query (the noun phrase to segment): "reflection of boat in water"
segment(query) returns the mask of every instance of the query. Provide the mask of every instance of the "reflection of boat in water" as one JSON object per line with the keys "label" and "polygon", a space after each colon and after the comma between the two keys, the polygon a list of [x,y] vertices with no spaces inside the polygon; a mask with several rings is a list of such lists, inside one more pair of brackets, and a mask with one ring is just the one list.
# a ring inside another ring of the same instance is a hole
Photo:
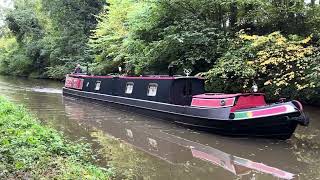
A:
{"label": "reflection of boat in water", "polygon": [[[148,127],[141,124],[136,126],[132,125],[132,121],[128,121],[120,120],[115,117],[108,120],[98,120],[92,119],[91,115],[96,113],[92,109],[88,109],[88,107],[73,103],[71,100],[65,99],[65,105],[66,111],[72,119],[78,121],[78,123],[85,124],[95,127],[114,137],[122,140],[145,152],[172,164],[182,164],[196,159],[211,163],[224,169],[238,176],[246,175],[254,172],[258,172],[272,175],[278,178],[287,179],[291,179],[295,176],[293,174],[264,164],[255,162],[247,159],[234,156],[217,149],[170,134],[164,132],[160,130],[156,130]],[[87,122],[81,122],[87,120],[91,119]]]}

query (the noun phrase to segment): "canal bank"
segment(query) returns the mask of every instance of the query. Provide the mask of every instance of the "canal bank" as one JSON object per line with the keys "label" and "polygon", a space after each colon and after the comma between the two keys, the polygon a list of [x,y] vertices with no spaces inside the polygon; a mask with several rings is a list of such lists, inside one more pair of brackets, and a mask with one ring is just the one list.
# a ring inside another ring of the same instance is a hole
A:
{"label": "canal bank", "polygon": [[65,139],[58,131],[43,125],[24,108],[20,106],[15,105],[4,98],[0,96],[0,150],[1,154],[0,167],[0,178],[3,179],[83,179],[110,179],[113,173],[109,170],[101,168],[90,163],[92,153],[87,144],[73,143]]}
{"label": "canal bank", "polygon": [[[0,77],[0,89],[2,93],[16,103],[23,104],[32,112],[36,114],[41,121],[62,132],[71,140],[76,141],[81,139],[91,144],[97,157],[96,163],[105,167],[107,162],[111,163],[116,169],[125,170],[131,170],[126,172],[130,177],[144,179],[202,179],[233,179],[258,177],[258,179],[278,179],[279,177],[261,170],[249,168],[250,163],[258,167],[261,163],[273,170],[280,170],[294,174],[296,179],[316,179],[320,177],[319,172],[319,136],[320,123],[318,114],[320,113],[318,108],[306,107],[306,110],[312,119],[310,126],[306,128],[298,128],[293,139],[286,141],[279,141],[260,139],[249,139],[245,138],[237,139],[219,136],[206,133],[193,131],[148,117],[141,116],[130,112],[126,112],[77,99],[61,97],[61,88],[63,84],[52,81],[5,77]],[[204,153],[210,158],[200,158],[199,153],[192,153],[192,146]],[[238,161],[234,161],[235,157],[245,159],[246,164],[239,165]]]}

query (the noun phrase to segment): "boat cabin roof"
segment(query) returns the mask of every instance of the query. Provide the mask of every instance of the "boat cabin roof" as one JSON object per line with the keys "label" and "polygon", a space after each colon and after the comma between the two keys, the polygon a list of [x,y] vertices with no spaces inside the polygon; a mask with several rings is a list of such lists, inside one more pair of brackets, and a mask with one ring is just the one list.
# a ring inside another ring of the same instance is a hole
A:
{"label": "boat cabin roof", "polygon": [[82,78],[98,78],[102,79],[117,78],[115,77],[122,79],[131,79],[154,80],[167,80],[184,79],[199,79],[203,80],[205,79],[201,77],[189,76],[174,76],[162,75],[158,75],[140,76],[115,76],[111,75],[101,76],[94,76],[78,74],[70,74],[69,77]]}

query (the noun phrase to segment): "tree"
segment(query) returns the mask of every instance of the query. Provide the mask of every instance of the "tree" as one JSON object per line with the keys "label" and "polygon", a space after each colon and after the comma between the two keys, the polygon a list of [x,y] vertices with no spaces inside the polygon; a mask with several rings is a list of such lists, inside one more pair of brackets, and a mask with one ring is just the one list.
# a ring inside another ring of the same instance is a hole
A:
{"label": "tree", "polygon": [[[90,30],[94,29],[97,22],[95,19],[95,14],[98,14],[105,2],[101,0],[88,1],[90,0],[79,0],[63,1],[55,0],[51,1],[35,0],[30,1],[24,0],[15,0],[15,8],[6,14],[6,21],[11,34],[15,37],[19,45],[20,55],[30,62],[31,67],[28,67],[21,75],[28,76],[28,75],[44,77],[61,78],[73,68],[74,64],[80,62],[85,63],[91,61],[87,51],[87,42],[90,35]],[[7,69],[11,66],[5,66],[1,69]]]}

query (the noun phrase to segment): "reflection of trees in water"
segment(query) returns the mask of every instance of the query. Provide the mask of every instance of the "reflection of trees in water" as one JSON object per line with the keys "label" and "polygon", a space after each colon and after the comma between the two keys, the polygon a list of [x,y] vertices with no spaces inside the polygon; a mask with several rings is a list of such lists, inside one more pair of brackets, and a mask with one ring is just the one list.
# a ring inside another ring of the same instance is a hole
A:
{"label": "reflection of trees in water", "polygon": [[318,132],[317,135],[307,135],[295,133],[295,138],[292,138],[293,148],[294,154],[296,155],[297,161],[301,162],[306,164],[306,168],[301,175],[304,179],[315,179],[315,177],[320,178],[320,135]]}
{"label": "reflection of trees in water", "polygon": [[[154,179],[159,173],[159,171],[163,170],[165,174],[169,177],[167,170],[170,170],[170,168],[164,168],[168,166],[165,162],[154,160],[143,152],[135,149],[132,145],[125,143],[118,139],[104,133],[100,131],[92,133],[92,135],[101,146],[102,146],[99,152],[103,157],[107,159],[110,165],[115,168],[116,175],[117,179]],[[184,167],[184,168],[180,168],[183,174],[184,170],[185,171]]]}
{"label": "reflection of trees in water", "polygon": [[[220,179],[250,179],[254,178],[269,179],[278,179],[270,174],[266,174],[240,165],[236,165],[236,174],[233,174],[227,171],[221,171],[221,165],[215,164],[196,158],[191,157],[186,160],[178,161],[178,163],[174,157],[171,161],[161,160],[157,158],[138,149],[133,145],[127,143],[119,139],[104,133],[102,131],[98,131],[91,134],[92,137],[98,142],[101,147],[99,149],[99,156],[104,157],[110,166],[114,167],[115,175],[116,179],[153,179],[151,180],[160,179],[182,179],[186,180],[193,179],[191,180]],[[237,158],[237,162],[245,161],[243,163],[250,160]]]}
{"label": "reflection of trees in water", "polygon": [[161,160],[151,155],[137,149],[134,146],[124,142],[119,139],[115,138],[100,131],[91,134],[101,146],[99,151],[100,155],[107,159],[110,166],[115,167],[115,175],[116,179],[142,179],[146,180],[165,179],[183,179],[187,180],[192,179],[196,180],[199,179],[212,179],[212,175],[216,178],[220,179],[224,177],[229,177],[226,179],[232,179],[233,175],[229,175],[225,173],[221,173],[221,169],[209,163],[202,161],[198,159],[194,159],[189,161],[175,162],[170,162],[163,160]]}

